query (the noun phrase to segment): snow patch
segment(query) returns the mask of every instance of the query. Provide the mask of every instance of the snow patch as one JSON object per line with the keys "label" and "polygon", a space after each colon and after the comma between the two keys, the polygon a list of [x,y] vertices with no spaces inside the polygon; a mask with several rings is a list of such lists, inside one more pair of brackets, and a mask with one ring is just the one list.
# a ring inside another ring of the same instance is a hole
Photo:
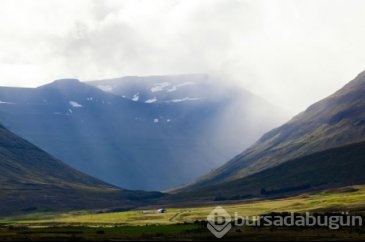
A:
{"label": "snow patch", "polygon": [[177,88],[190,85],[194,85],[197,83],[193,82],[186,82],[182,83],[176,85]]}
{"label": "snow patch", "polygon": [[157,99],[155,96],[154,98],[146,100],[145,103],[153,103],[157,101]]}
{"label": "snow patch", "polygon": [[139,101],[139,93],[135,93],[137,94],[134,94],[131,100],[135,102]]}
{"label": "snow patch", "polygon": [[16,103],[2,101],[0,99],[0,104],[14,104]]}
{"label": "snow patch", "polygon": [[83,106],[75,101],[70,101],[69,104],[74,108],[79,108],[83,107]]}
{"label": "snow patch", "polygon": [[103,91],[108,92],[112,92],[113,91],[113,87],[108,85],[99,85],[96,87]]}
{"label": "snow patch", "polygon": [[203,99],[204,98],[198,98],[184,97],[186,98],[177,99],[173,99],[169,101],[166,102],[168,102],[177,103],[187,101],[195,101]]}
{"label": "snow patch", "polygon": [[158,92],[163,90],[167,87],[171,85],[171,84],[167,82],[163,82],[161,83],[157,83],[150,89],[152,93],[153,92]]}
{"label": "snow patch", "polygon": [[173,86],[169,89],[167,89],[167,92],[173,92],[177,90],[179,88],[185,86],[194,85],[197,83],[193,82],[183,82],[185,83],[181,83]]}

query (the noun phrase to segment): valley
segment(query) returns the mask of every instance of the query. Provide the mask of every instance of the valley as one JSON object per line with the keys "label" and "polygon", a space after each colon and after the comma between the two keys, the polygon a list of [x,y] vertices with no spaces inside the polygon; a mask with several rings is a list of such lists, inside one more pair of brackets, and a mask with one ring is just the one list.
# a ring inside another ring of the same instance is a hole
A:
{"label": "valley", "polygon": [[365,241],[365,31],[365,0],[328,0],[314,1],[292,0],[137,0],[0,0],[0,241],[292,241]]}
{"label": "valley", "polygon": [[[177,76],[165,76],[116,79],[114,85],[120,84],[119,93],[110,93],[76,79],[61,79],[37,88],[22,88],[0,87],[0,100],[5,103],[0,105],[0,122],[11,131],[24,138],[76,169],[109,183],[126,189],[156,191],[168,189],[190,182],[222,164],[260,137],[265,131],[274,127],[287,119],[287,115],[264,100],[243,89],[229,88],[210,75],[179,75]],[[161,87],[161,83],[168,83],[170,87],[177,86],[175,91]],[[132,100],[135,93],[139,93],[139,100]],[[275,115],[270,114],[268,110],[276,110]],[[145,102],[154,98],[161,101]],[[109,85],[106,79],[104,86]]]}
{"label": "valley", "polygon": [[[239,133],[249,134],[252,139],[261,132],[254,129],[255,135],[249,131],[256,120],[265,119],[269,108],[264,101],[242,90],[222,89],[203,80],[180,85],[188,76],[131,78],[100,81],[86,84],[74,79],[59,80],[34,89],[0,88],[0,96],[3,101],[0,107],[0,120],[13,130],[0,126],[0,170],[2,174],[0,193],[0,235],[15,240],[22,238],[59,240],[78,239],[100,240],[157,238],[162,241],[177,238],[184,240],[213,238],[206,228],[208,214],[219,205],[228,213],[251,217],[260,216],[313,213],[325,216],[347,212],[352,215],[365,216],[365,182],[364,103],[365,73],[361,74],[334,94],[316,103],[283,125],[266,133],[254,144],[225,164],[197,179],[199,169],[209,169],[205,161],[214,162],[246,145],[247,139],[237,142],[242,137]],[[312,228],[313,240],[331,235],[334,240],[363,238],[363,226],[344,228],[334,231],[323,227],[305,228],[304,232],[295,227],[236,227],[224,238],[231,240],[241,238],[242,230],[250,238],[268,236],[283,240],[293,237],[308,238],[306,231]],[[210,85],[220,93],[209,92],[209,98],[182,97]],[[250,106],[264,108],[252,116],[243,118]],[[146,192],[159,183],[165,185],[157,192]],[[136,184],[150,184],[139,191]],[[21,137],[18,134],[41,146],[40,148]],[[120,183],[112,177],[129,182]],[[184,185],[178,186],[184,179],[188,182]],[[235,124],[240,120],[245,120],[239,126]],[[227,129],[228,120],[233,124]],[[82,162],[74,163],[73,157]],[[204,79],[208,76],[193,76]],[[176,183],[169,183],[170,177]],[[182,179],[184,173],[190,175]]]}

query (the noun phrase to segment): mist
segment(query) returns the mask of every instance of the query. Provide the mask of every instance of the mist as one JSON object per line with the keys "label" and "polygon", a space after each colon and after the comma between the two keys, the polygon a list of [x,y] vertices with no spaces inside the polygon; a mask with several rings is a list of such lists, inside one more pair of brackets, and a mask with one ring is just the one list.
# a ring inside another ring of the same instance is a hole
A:
{"label": "mist", "polygon": [[365,9],[365,2],[354,0],[293,0],[264,1],[224,0],[167,0],[163,1],[135,0],[117,1],[77,0],[72,2],[56,0],[27,1],[23,0],[3,0],[0,4],[0,86],[22,86],[33,87],[66,77],[74,77],[84,81],[117,77],[128,75],[158,75],[192,73],[207,73],[222,76],[225,82],[245,88],[293,114],[301,111],[309,105],[340,88],[364,68],[365,18],[363,14]]}

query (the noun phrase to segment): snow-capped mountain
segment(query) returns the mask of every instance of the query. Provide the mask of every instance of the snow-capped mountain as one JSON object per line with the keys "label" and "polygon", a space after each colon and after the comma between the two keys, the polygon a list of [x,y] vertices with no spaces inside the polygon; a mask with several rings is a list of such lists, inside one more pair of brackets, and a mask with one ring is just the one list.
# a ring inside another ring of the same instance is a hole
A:
{"label": "snow-capped mountain", "polygon": [[223,80],[206,74],[192,74],[188,75],[156,76],[139,77],[137,76],[130,76],[112,79],[88,82],[88,84],[92,85],[106,92],[112,93],[136,102],[149,103],[169,103],[190,102],[212,98],[216,99],[228,94],[228,87],[224,85]]}
{"label": "snow-capped mountain", "polygon": [[227,87],[222,83],[206,75],[183,75],[185,76],[145,77],[130,77],[112,80],[92,82],[98,88],[73,79],[60,80],[38,88],[0,88],[0,120],[6,127],[77,169],[113,184],[130,189],[160,190],[186,183],[202,175],[221,164],[241,151],[243,147],[247,147],[267,130],[274,127],[287,117],[261,99],[244,90]]}

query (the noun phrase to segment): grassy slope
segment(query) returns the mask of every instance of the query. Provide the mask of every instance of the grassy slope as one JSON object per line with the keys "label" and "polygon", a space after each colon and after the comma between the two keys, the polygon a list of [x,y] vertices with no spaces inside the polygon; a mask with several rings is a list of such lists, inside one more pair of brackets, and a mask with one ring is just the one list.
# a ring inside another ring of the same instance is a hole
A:
{"label": "grassy slope", "polygon": [[300,193],[304,190],[311,190],[329,187],[338,187],[357,184],[365,184],[365,142],[361,143],[355,144],[320,152],[307,156],[295,159],[253,175],[238,180],[196,190],[191,192],[172,195],[170,199],[176,201],[187,198],[204,199],[212,200],[218,196],[229,198],[236,197],[240,198],[267,196],[283,196],[289,193]]}
{"label": "grassy slope", "polygon": [[65,188],[105,189],[116,189],[116,188],[101,181],[77,171],[57,160],[35,146],[13,134],[0,125],[0,173],[2,174],[0,178],[1,184],[1,189],[9,189],[13,188],[18,189],[28,189],[33,186],[40,185],[44,186],[49,185]]}
{"label": "grassy slope", "polygon": [[280,164],[289,160],[320,151],[353,143],[364,141],[365,137],[365,101],[364,97],[365,87],[365,71],[343,88],[329,97],[313,105],[284,125],[267,133],[253,146],[220,168],[181,190],[187,191],[210,185],[216,184],[245,177],[263,170]]}
{"label": "grassy slope", "polygon": [[[42,214],[35,214],[25,217],[11,217],[3,218],[2,223],[12,223],[45,225],[50,224],[66,224],[70,225],[93,224],[115,224],[127,226],[136,226],[150,224],[155,224],[166,225],[187,222],[193,222],[197,220],[205,220],[210,211],[219,204],[212,204],[202,207],[180,208],[170,208],[166,214],[157,214],[152,210],[146,210],[147,215],[139,211],[98,214],[88,214],[87,212],[75,213],[52,214],[48,213]],[[296,212],[319,211],[347,211],[352,210],[364,214],[365,208],[365,186],[360,186],[348,187],[330,191],[326,191],[315,194],[306,194],[283,199],[254,201],[221,204],[229,213],[234,214],[236,211],[239,215],[246,216],[253,216],[275,212]]]}
{"label": "grassy slope", "polygon": [[112,207],[129,208],[135,205],[136,201],[146,198],[151,198],[160,195],[156,193],[133,192],[117,188],[77,171],[57,160],[35,146],[13,134],[0,125],[0,214],[22,213],[37,210],[64,210],[88,208],[99,208]]}

